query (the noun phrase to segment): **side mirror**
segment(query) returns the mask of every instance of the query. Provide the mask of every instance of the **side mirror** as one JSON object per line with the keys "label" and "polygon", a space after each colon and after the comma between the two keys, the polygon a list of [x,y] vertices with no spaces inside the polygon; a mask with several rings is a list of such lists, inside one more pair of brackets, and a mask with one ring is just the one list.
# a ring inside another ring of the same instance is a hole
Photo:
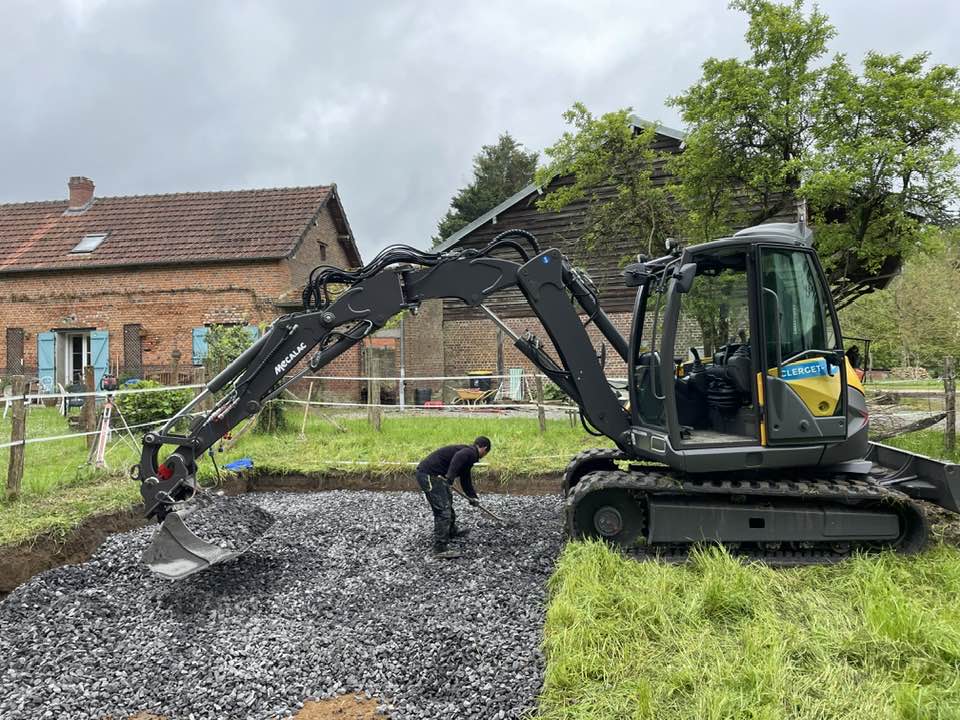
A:
{"label": "side mirror", "polygon": [[680,293],[688,293],[692,286],[696,274],[697,268],[696,263],[688,263],[683,265],[673,274],[676,281],[676,290]]}

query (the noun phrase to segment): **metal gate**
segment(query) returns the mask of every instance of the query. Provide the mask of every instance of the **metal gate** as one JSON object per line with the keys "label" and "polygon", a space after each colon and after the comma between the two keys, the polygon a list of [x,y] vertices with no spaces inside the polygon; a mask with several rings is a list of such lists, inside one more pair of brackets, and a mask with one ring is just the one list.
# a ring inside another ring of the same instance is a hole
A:
{"label": "metal gate", "polygon": [[124,324],[123,330],[124,371],[127,376],[138,378],[143,378],[142,342],[141,335],[142,327],[140,324]]}
{"label": "metal gate", "polygon": [[24,373],[24,332],[23,328],[6,328],[6,375],[19,375]]}

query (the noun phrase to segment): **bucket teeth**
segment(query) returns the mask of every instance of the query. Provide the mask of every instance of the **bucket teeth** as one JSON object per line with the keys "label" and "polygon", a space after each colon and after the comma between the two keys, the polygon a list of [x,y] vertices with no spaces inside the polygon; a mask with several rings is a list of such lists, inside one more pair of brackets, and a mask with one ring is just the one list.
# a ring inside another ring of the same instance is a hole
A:
{"label": "bucket teeth", "polygon": [[235,558],[248,550],[274,522],[274,517],[257,506],[234,499],[201,495],[178,510],[168,513],[156,532],[150,545],[143,554],[142,561],[156,574],[171,579],[181,579],[215,564]]}

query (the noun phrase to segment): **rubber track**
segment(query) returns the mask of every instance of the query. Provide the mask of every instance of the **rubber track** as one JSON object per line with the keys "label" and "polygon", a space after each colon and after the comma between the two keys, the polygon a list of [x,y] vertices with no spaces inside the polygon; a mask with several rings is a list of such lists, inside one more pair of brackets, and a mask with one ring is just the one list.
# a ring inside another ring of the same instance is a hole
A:
{"label": "rubber track", "polygon": [[[732,554],[778,566],[791,566],[835,563],[858,551],[874,552],[887,548],[906,554],[919,551],[927,544],[928,524],[923,511],[904,494],[880,485],[871,477],[838,475],[800,479],[796,476],[783,479],[719,479],[677,475],[668,469],[642,468],[629,471],[601,471],[585,474],[566,499],[567,529],[572,538],[580,534],[575,526],[574,507],[590,493],[613,488],[624,488],[635,491],[638,496],[657,494],[680,496],[734,496],[775,503],[787,499],[798,500],[815,504],[837,504],[848,510],[858,506],[864,509],[882,506],[886,509],[895,508],[907,530],[896,543],[879,546],[873,541],[860,544],[849,542],[849,550],[842,552],[827,544],[799,549],[728,546]],[[680,545],[641,546],[627,549],[630,553],[645,556],[655,556],[668,561],[685,561],[695,543]],[[625,459],[619,451],[609,450],[611,459]]]}

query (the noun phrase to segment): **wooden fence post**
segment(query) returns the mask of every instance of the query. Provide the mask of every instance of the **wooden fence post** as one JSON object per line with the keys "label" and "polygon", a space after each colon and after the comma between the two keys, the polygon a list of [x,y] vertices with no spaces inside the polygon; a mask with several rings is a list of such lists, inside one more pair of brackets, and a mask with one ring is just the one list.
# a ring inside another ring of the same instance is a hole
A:
{"label": "wooden fence post", "polygon": [[12,425],[10,441],[19,444],[9,447],[9,456],[6,491],[7,499],[13,499],[19,496],[22,480],[24,464],[25,447],[23,443],[25,439],[26,415],[26,410],[23,398],[25,391],[25,378],[21,375],[14,375],[12,379],[12,391],[14,399],[12,403]]}
{"label": "wooden fence post", "polygon": [[[81,428],[83,432],[92,433],[96,428],[96,395],[89,394],[84,397],[81,417],[82,421]],[[93,393],[95,390],[95,379],[93,366],[87,366],[84,370],[84,384],[86,393]],[[96,440],[96,436],[91,434],[86,436],[87,448],[92,448]]]}
{"label": "wooden fence post", "polygon": [[366,365],[368,380],[368,418],[370,423],[378,433],[381,431],[382,419],[382,410],[379,406],[380,400],[380,383],[379,379],[380,365],[378,353],[374,347],[368,345],[367,352],[367,361]]}
{"label": "wooden fence post", "polygon": [[956,384],[955,377],[954,358],[947,356],[944,361],[944,382],[946,419],[945,438],[945,450],[949,453],[955,452],[956,442]]}
{"label": "wooden fence post", "polygon": [[305,428],[309,411],[314,385],[314,381],[311,381],[308,388],[308,394],[304,411],[300,433],[300,437],[302,440],[305,436]]}
{"label": "wooden fence post", "polygon": [[538,414],[539,430],[541,434],[546,432],[546,423],[545,412],[543,404],[544,400],[544,394],[542,378],[539,374],[535,374],[535,379],[536,397]]}

